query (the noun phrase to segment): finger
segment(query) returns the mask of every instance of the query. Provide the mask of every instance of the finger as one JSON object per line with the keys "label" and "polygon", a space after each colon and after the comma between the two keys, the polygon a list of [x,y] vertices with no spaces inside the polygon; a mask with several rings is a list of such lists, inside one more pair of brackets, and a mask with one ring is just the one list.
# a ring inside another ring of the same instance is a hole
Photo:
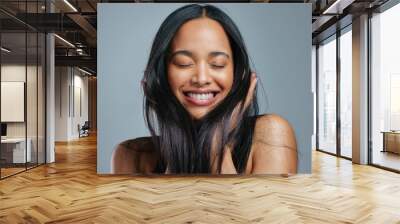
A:
{"label": "finger", "polygon": [[250,104],[253,98],[255,89],[256,87],[257,81],[257,77],[255,73],[253,72],[251,76],[251,81],[248,93],[246,97],[245,104],[245,108],[247,108]]}

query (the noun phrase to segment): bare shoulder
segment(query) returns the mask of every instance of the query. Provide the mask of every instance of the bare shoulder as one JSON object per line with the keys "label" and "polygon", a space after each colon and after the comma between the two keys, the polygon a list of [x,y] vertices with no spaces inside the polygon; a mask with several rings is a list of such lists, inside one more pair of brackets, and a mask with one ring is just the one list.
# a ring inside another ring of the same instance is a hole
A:
{"label": "bare shoulder", "polygon": [[275,114],[266,114],[258,117],[256,121],[251,151],[252,153],[252,169],[251,173],[260,174],[291,174],[297,172],[297,145],[294,131],[291,125],[287,120],[280,116]]}
{"label": "bare shoulder", "polygon": [[114,150],[112,155],[111,162],[111,174],[130,174],[151,173],[155,167],[158,158],[156,153],[154,149],[154,146],[151,140],[151,137],[139,137],[141,138],[130,139],[122,142],[117,145]]}

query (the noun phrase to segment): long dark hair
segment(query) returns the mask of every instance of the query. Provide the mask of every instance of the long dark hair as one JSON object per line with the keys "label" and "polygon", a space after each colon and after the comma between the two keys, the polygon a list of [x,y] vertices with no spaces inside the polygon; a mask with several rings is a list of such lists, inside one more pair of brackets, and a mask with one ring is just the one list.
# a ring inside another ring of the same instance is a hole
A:
{"label": "long dark hair", "polygon": [[[237,27],[228,15],[218,8],[210,5],[190,4],[177,9],[164,20],[155,37],[143,79],[144,101],[144,111],[146,123],[151,133],[155,148],[160,156],[159,164],[160,170],[164,170],[168,167],[169,172],[177,174],[204,173],[210,173],[211,169],[210,159],[211,155],[211,147],[216,150],[218,156],[217,167],[217,172],[220,173],[224,149],[226,145],[232,145],[232,158],[237,171],[241,173],[245,170],[250,150],[253,133],[253,117],[259,113],[256,95],[249,107],[244,108],[243,103],[250,87],[251,73],[248,54],[242,37]],[[232,87],[227,96],[211,111],[199,120],[193,120],[190,115],[177,99],[171,90],[167,77],[167,68],[170,51],[170,44],[179,28],[187,21],[202,17],[206,17],[217,21],[224,29],[229,39],[233,54],[234,68],[234,79]],[[230,128],[230,120],[233,110],[237,105],[241,105],[238,119],[235,128]]]}

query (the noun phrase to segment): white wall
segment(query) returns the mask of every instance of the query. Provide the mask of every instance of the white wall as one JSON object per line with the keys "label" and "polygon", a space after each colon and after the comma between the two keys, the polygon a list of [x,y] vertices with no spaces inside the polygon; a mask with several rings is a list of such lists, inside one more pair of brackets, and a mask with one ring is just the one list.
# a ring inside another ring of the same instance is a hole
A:
{"label": "white wall", "polygon": [[75,68],[69,67],[56,67],[55,88],[55,141],[67,141],[79,138],[78,128],[78,124],[83,125],[88,119],[88,77]]}
{"label": "white wall", "polygon": [[[27,106],[28,134],[29,138],[29,134],[35,132],[36,136],[36,122],[37,118],[36,111],[37,104],[36,93],[36,66],[28,66],[16,64],[1,65],[1,81],[8,82],[12,81],[25,82],[26,84],[25,76],[27,75],[28,80],[27,95]],[[7,137],[25,137],[25,122],[7,122]],[[39,66],[39,73],[41,73],[41,70]],[[2,108],[2,110],[6,110],[6,108]]]}
{"label": "white wall", "polygon": [[68,88],[70,81],[70,77],[68,71],[69,71],[67,67],[56,67],[55,70],[55,141],[68,141],[68,122],[69,110],[68,112],[69,105],[68,101],[69,99],[68,92],[69,92]]}
{"label": "white wall", "polygon": [[75,101],[74,103],[74,107],[72,110],[72,123],[71,127],[72,127],[71,133],[74,138],[80,137],[79,136],[78,130],[77,128],[78,124],[83,125],[85,121],[88,121],[88,77],[79,75],[83,73],[79,73],[77,76],[75,72],[74,79],[74,91],[75,96],[73,97]]}
{"label": "white wall", "polygon": [[[25,64],[23,65],[14,64],[11,64],[7,65],[2,65],[1,68],[1,81],[18,81],[25,82],[26,69]],[[23,122],[7,122],[7,137],[25,137],[25,123]],[[28,74],[31,74],[32,66],[28,66],[27,71],[28,69]],[[6,110],[6,108],[1,108],[1,110]]]}

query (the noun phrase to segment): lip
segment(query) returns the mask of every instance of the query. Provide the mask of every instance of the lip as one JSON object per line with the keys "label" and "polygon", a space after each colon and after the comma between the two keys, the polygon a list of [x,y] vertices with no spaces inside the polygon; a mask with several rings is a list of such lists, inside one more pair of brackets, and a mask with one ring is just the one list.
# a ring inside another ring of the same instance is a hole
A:
{"label": "lip", "polygon": [[[219,91],[200,91],[196,90],[198,91],[184,91],[183,94],[186,101],[187,101],[191,104],[197,106],[209,106],[213,104],[216,100],[219,93]],[[189,97],[187,94],[188,92],[199,93],[207,93],[212,92],[214,93],[212,98],[207,100],[200,100],[193,98]]]}

